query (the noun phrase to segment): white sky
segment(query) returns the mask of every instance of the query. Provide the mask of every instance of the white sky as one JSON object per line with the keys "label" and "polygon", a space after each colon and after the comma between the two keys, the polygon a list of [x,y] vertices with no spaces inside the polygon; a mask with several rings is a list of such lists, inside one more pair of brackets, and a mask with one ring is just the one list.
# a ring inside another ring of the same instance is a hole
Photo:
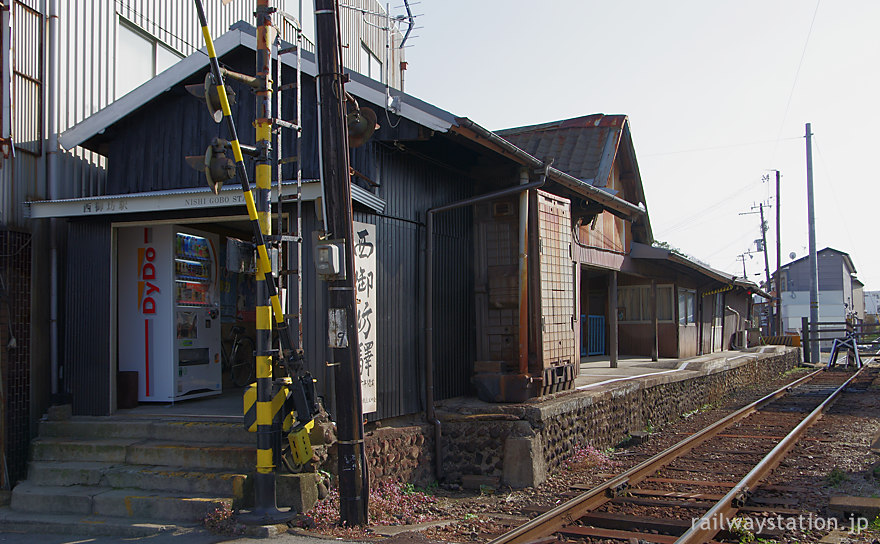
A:
{"label": "white sky", "polygon": [[[742,274],[742,265],[736,256],[752,248],[760,236],[758,215],[738,216],[775,194],[774,185],[760,182],[769,168],[782,170],[782,243],[783,265],[792,251],[799,258],[808,253],[804,124],[812,122],[818,250],[828,246],[850,253],[867,290],[880,290],[877,241],[880,195],[873,164],[878,137],[870,135],[879,122],[880,3],[875,0],[826,0],[818,6],[815,0],[659,1],[424,0],[412,6],[419,26],[407,52],[406,92],[493,130],[599,113],[629,115],[654,235],[721,270]],[[763,278],[763,255],[759,253],[745,263],[751,280]],[[770,209],[768,240],[771,268],[775,268],[775,209]],[[807,42],[814,11],[816,20]]]}

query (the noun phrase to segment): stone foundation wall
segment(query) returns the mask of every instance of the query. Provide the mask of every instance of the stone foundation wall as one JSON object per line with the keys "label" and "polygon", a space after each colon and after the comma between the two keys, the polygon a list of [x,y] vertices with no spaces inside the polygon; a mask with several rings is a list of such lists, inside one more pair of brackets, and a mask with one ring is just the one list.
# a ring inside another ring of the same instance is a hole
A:
{"label": "stone foundation wall", "polygon": [[795,349],[787,353],[748,363],[725,371],[680,381],[643,386],[635,385],[609,392],[597,397],[567,401],[555,415],[536,421],[535,430],[543,445],[545,469],[552,472],[563,463],[577,445],[590,445],[598,449],[611,447],[625,440],[631,432],[660,426],[680,418],[683,414],[696,410],[721,398],[732,390],[776,378],[784,372],[798,365],[800,357]]}
{"label": "stone foundation wall", "polygon": [[[661,426],[717,400],[735,389],[773,379],[799,364],[799,350],[790,349],[783,354],[766,355],[715,373],[709,373],[678,381],[667,375],[649,377],[603,392],[568,392],[534,402],[510,405],[484,405],[480,413],[438,412],[442,423],[443,465],[444,483],[461,482],[463,477],[477,475],[514,487],[539,485],[548,474],[560,467],[578,445],[589,445],[602,449],[619,444],[633,432]],[[393,424],[367,432],[365,445],[371,481],[396,480],[424,486],[434,481],[434,429],[432,425]],[[331,448],[330,455],[323,467],[335,474],[337,466],[335,448]]]}
{"label": "stone foundation wall", "polygon": [[[433,468],[434,464],[434,453],[433,427],[428,425],[382,426],[365,434],[365,451],[371,483],[391,480],[410,483],[420,486],[426,486],[436,480]],[[336,476],[338,467],[337,451],[335,445],[330,450],[328,457],[321,468]]]}
{"label": "stone foundation wall", "polygon": [[601,450],[616,445],[627,438],[629,433],[663,425],[718,399],[731,390],[775,378],[799,363],[799,352],[793,349],[783,354],[767,356],[738,365],[726,370],[673,382],[666,375],[650,378],[601,393],[575,392],[533,405],[525,404],[506,409],[506,414],[482,414],[470,416],[443,415],[443,471],[448,482],[459,481],[463,476],[476,474],[498,478],[501,482],[514,487],[537,485],[566,460],[577,445],[591,445]]}

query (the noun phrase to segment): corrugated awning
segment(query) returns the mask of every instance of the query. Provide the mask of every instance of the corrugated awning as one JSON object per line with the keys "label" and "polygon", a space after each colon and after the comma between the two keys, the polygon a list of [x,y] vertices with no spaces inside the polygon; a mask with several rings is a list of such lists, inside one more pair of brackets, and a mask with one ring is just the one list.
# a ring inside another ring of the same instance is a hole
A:
{"label": "corrugated awning", "polygon": [[[240,207],[244,213],[245,207],[244,198],[240,187],[234,184],[226,185],[217,196],[207,188],[197,188],[126,194],[109,195],[97,197],[65,199],[50,201],[33,201],[25,203],[25,214],[31,218],[72,217],[99,216],[136,213],[150,213],[166,211]],[[352,183],[352,200],[378,212],[384,211],[385,202],[381,198]],[[314,201],[322,196],[320,184],[317,180],[303,181],[303,201]],[[282,184],[283,196],[296,195],[296,182],[290,181]]]}

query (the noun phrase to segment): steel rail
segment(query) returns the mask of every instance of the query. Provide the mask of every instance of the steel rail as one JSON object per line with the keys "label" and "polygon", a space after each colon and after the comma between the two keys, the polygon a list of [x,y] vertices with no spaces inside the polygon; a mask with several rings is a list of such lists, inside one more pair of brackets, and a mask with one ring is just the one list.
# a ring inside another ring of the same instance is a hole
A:
{"label": "steel rail", "polygon": [[675,544],[691,544],[707,542],[723,529],[744,504],[749,492],[771,471],[777,466],[809,427],[817,421],[852,381],[864,370],[864,365],[841,385],[779,442],[766,456],[702,517],[698,520],[677,540]]}
{"label": "steel rail", "polygon": [[728,427],[750,415],[765,405],[785,395],[793,388],[814,378],[825,370],[816,370],[782,387],[760,399],[730,414],[621,474],[542,514],[519,527],[492,540],[489,544],[524,544],[552,534],[575,521],[590,511],[595,509],[622,493],[632,484],[637,484],[660,469],[704,442],[715,436]]}

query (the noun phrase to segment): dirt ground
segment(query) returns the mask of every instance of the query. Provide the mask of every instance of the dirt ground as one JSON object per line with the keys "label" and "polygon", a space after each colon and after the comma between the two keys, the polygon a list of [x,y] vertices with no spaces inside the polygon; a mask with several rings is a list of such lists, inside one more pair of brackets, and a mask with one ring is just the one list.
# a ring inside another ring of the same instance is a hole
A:
{"label": "dirt ground", "polygon": [[[371,527],[365,528],[338,528],[337,496],[334,492],[298,523],[300,528],[290,530],[350,539],[384,539],[390,528],[401,533],[389,538],[397,544],[420,544],[430,541],[469,543],[486,542],[534,517],[540,511],[568,500],[583,490],[625,470],[733,411],[806,373],[807,369],[798,369],[774,381],[737,390],[716,403],[652,431],[641,444],[599,451],[587,445],[577,448],[563,469],[552,474],[538,487],[519,490],[482,488],[478,491],[464,490],[455,485],[418,489],[408,485],[390,482],[373,488],[370,505]],[[796,495],[798,509],[826,517],[831,514],[827,508],[829,498],[838,494],[880,498],[880,464],[869,448],[874,435],[880,428],[880,380],[879,367],[870,369],[874,377],[844,394],[824,417],[812,428],[768,479],[767,483],[809,489]],[[787,531],[777,542],[817,542],[829,531],[809,530]],[[880,520],[869,519],[869,530],[846,538],[843,542],[875,542],[880,534],[870,529],[880,529]],[[749,542],[747,534],[739,541]]]}

